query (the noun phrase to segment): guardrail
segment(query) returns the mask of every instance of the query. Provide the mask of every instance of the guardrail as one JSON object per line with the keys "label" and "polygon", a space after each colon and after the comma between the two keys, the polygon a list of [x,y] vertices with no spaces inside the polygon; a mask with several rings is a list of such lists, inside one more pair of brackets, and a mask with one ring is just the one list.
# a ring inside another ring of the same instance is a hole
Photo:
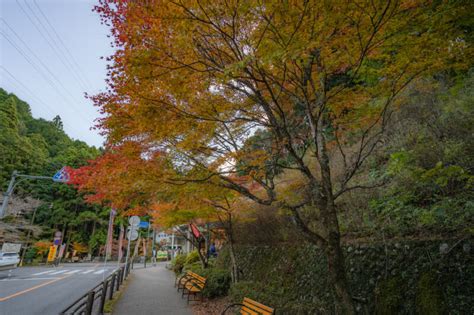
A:
{"label": "guardrail", "polygon": [[119,291],[123,282],[128,276],[130,272],[130,263],[126,266],[122,266],[110,275],[103,281],[86,293],[65,309],[59,313],[62,315],[67,315],[78,314],[82,315],[103,314],[103,311],[106,299],[112,300],[114,292]]}

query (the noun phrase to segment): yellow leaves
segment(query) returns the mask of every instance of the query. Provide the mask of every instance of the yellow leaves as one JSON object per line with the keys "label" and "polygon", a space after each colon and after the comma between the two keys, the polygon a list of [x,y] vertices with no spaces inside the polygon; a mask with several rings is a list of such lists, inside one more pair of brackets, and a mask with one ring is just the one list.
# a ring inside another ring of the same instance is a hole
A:
{"label": "yellow leaves", "polygon": [[73,242],[72,246],[73,250],[77,252],[78,253],[87,253],[88,251],[88,246],[85,244],[77,242]]}

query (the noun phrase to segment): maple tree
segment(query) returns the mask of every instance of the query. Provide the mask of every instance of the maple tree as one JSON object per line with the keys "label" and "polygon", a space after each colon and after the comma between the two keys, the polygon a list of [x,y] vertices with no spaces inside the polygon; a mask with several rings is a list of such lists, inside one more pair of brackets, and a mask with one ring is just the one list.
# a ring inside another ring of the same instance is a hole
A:
{"label": "maple tree", "polygon": [[[139,172],[160,151],[160,161],[166,160],[173,172],[154,177],[161,183],[204,183],[228,189],[263,205],[275,204],[290,211],[298,227],[308,240],[325,250],[328,261],[328,271],[342,313],[354,313],[353,302],[347,281],[338,220],[336,201],[345,192],[381,185],[377,181],[364,185],[351,183],[381,142],[391,116],[420,77],[433,74],[449,67],[460,67],[472,54],[462,35],[452,24],[462,5],[419,0],[381,1],[288,1],[219,1],[215,2],[150,0],[141,1],[102,0],[96,8],[105,23],[111,25],[116,53],[110,58],[109,91],[91,97],[105,116],[99,123],[111,146],[118,148],[135,142],[139,152],[128,154],[122,171],[137,172],[153,181],[150,175]],[[284,172],[296,172],[300,178],[293,192],[299,198],[287,198],[277,190]],[[148,185],[140,185],[142,175],[123,179],[121,191],[137,194]],[[103,191],[112,200],[119,196]]]}

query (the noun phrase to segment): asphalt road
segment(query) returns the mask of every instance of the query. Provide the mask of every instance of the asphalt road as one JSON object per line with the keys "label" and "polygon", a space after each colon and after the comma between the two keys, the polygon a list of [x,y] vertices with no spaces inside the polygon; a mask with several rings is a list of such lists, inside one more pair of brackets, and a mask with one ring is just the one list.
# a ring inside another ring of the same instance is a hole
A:
{"label": "asphalt road", "polygon": [[43,266],[41,267],[23,267],[8,271],[0,271],[0,315],[28,315],[32,314],[51,315],[57,314],[98,284],[106,277],[117,269],[117,263],[107,264],[105,267],[103,263],[90,264],[92,263],[77,263],[73,264],[63,264],[58,267]]}

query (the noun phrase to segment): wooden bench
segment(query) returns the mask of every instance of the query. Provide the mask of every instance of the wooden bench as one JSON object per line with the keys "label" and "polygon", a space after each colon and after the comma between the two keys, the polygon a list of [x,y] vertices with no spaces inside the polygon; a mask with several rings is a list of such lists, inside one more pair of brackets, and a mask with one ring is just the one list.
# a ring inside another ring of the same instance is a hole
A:
{"label": "wooden bench", "polygon": [[271,315],[275,314],[275,310],[274,309],[253,300],[245,297],[244,298],[242,303],[235,303],[228,306],[226,308],[221,314],[221,315],[225,315],[226,311],[235,306],[241,306],[240,310],[240,314],[245,315]]}
{"label": "wooden bench", "polygon": [[[192,301],[197,301],[196,297],[200,294],[200,299],[202,303],[203,299],[202,290],[204,289],[206,282],[206,278],[203,277],[195,273],[192,273],[190,278],[185,282],[183,286],[182,296],[183,298],[186,294],[187,296],[187,302]],[[191,301],[191,297],[192,295],[193,299]]]}
{"label": "wooden bench", "polygon": [[175,288],[176,286],[178,291],[183,288],[185,284],[189,279],[193,278],[193,275],[197,275],[195,273],[191,271],[187,271],[185,274],[180,277],[178,276],[175,281]]}

